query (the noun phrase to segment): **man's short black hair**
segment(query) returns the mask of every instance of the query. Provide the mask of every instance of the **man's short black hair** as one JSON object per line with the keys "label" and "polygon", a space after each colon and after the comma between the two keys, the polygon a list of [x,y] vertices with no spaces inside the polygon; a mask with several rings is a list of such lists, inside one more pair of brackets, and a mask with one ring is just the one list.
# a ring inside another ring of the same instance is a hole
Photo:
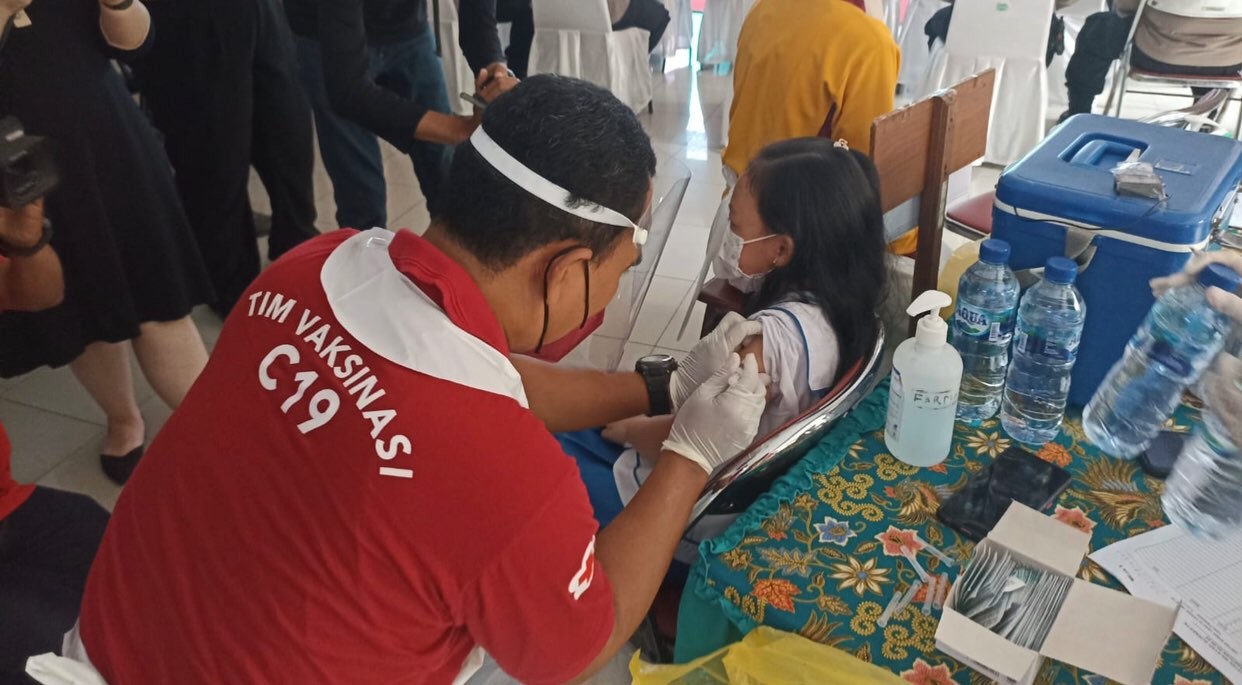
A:
{"label": "man's short black hair", "polygon": [[[637,222],[642,214],[656,163],[650,140],[632,111],[606,90],[581,80],[540,74],[527,79],[497,99],[486,109],[481,122],[485,132],[503,149],[534,172],[567,190],[572,196],[608,207]],[[584,220],[555,207],[530,194],[499,173],[467,143],[457,146],[450,170],[440,219],[449,234],[488,268],[504,269],[539,247],[570,238],[593,250],[597,258],[605,256],[624,228]]]}

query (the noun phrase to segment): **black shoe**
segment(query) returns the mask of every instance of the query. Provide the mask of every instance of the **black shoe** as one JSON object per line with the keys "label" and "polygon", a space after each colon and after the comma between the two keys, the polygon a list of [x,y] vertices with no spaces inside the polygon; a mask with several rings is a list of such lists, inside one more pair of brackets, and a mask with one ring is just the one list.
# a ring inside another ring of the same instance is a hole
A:
{"label": "black shoe", "polygon": [[107,477],[118,485],[125,485],[144,454],[144,446],[139,446],[127,454],[119,457],[100,454],[100,460],[102,469]]}

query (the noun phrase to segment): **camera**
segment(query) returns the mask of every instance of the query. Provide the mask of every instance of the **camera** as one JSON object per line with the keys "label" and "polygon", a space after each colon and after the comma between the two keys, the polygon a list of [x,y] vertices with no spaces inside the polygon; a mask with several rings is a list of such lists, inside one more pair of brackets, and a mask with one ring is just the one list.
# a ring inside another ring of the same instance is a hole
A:
{"label": "camera", "polygon": [[11,209],[19,208],[45,196],[57,186],[60,180],[50,140],[40,136],[26,135],[21,124],[16,118],[10,116],[0,119],[0,206]]}

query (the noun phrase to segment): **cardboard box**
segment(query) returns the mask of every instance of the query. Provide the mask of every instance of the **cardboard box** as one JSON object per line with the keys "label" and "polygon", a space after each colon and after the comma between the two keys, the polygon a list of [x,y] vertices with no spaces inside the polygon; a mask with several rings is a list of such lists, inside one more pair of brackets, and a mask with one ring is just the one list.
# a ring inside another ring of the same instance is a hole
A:
{"label": "cardboard box", "polygon": [[[1155,670],[1157,661],[1170,636],[1178,610],[1147,601],[1075,578],[1041,648],[1037,652],[1014,644],[953,610],[959,585],[955,583],[946,603],[935,637],[938,649],[1003,685],[1029,685],[1033,683],[1046,656],[1128,685],[1148,685]],[[1090,535],[1015,502],[980,545],[1003,549],[1020,562],[1074,579],[1084,557],[1089,550]]]}

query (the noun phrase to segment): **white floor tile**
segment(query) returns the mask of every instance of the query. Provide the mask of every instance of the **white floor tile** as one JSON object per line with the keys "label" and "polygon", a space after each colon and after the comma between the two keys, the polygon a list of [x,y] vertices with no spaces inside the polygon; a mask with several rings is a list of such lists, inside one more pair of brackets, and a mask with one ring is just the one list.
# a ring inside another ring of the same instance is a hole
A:
{"label": "white floor tile", "polygon": [[100,465],[98,445],[88,444],[80,448],[58,465],[50,472],[38,480],[39,485],[80,493],[91,497],[106,509],[112,511],[122,489],[105,476]]}
{"label": "white floor tile", "polygon": [[199,306],[190,314],[205,343],[214,344],[218,338],[223,325],[223,321],[216,313],[206,306]]}
{"label": "white floor tile", "polygon": [[635,364],[639,358],[653,353],[653,349],[649,346],[640,344],[627,342],[624,347],[624,351],[620,363],[616,366],[617,370],[633,370]]}
{"label": "white floor tile", "polygon": [[681,361],[688,354],[688,350],[683,350],[659,347],[657,345],[651,352],[651,354],[666,354],[673,357],[679,361]]}
{"label": "white floor tile", "polygon": [[[677,308],[670,321],[655,344],[659,347],[688,351],[699,341],[706,308],[704,304],[697,302],[697,293],[687,291],[683,299],[678,302]],[[683,335],[679,335],[688,307],[692,307],[690,316]]]}
{"label": "white floor tile", "polygon": [[106,415],[77,380],[67,366],[57,369],[41,369],[31,374],[26,381],[4,393],[6,399],[32,407],[101,426],[106,423]]}
{"label": "white floor tile", "polygon": [[390,188],[394,185],[398,185],[413,188],[418,188],[419,184],[412,165],[411,159],[408,155],[401,154],[385,159],[384,166],[386,179]]}
{"label": "white floor tile", "polygon": [[690,182],[678,214],[678,222],[702,226],[710,226],[722,201],[724,188],[723,180],[719,183],[700,180],[696,178]]}
{"label": "white floor tile", "polygon": [[430,216],[424,201],[420,200],[417,204],[394,221],[390,221],[390,228],[395,230],[400,229],[408,229],[420,235],[424,233],[430,224]]}
{"label": "white floor tile", "polygon": [[251,207],[254,212],[262,214],[271,214],[271,206],[269,197],[263,184],[257,172],[251,167],[248,185]]}
{"label": "white floor tile", "polygon": [[683,297],[692,285],[691,281],[670,278],[662,276],[655,276],[629,339],[630,342],[655,346],[667,326]]}
{"label": "white floor tile", "polygon": [[689,223],[678,223],[673,227],[663,251],[657,270],[658,275],[688,280],[697,279],[705,257],[709,230],[706,226]]}
{"label": "white floor tile", "polygon": [[13,447],[11,463],[13,477],[20,482],[35,482],[77,451],[86,447],[96,450],[100,448],[104,430],[101,426],[55,413],[6,400],[0,400],[0,424],[3,424]]}

